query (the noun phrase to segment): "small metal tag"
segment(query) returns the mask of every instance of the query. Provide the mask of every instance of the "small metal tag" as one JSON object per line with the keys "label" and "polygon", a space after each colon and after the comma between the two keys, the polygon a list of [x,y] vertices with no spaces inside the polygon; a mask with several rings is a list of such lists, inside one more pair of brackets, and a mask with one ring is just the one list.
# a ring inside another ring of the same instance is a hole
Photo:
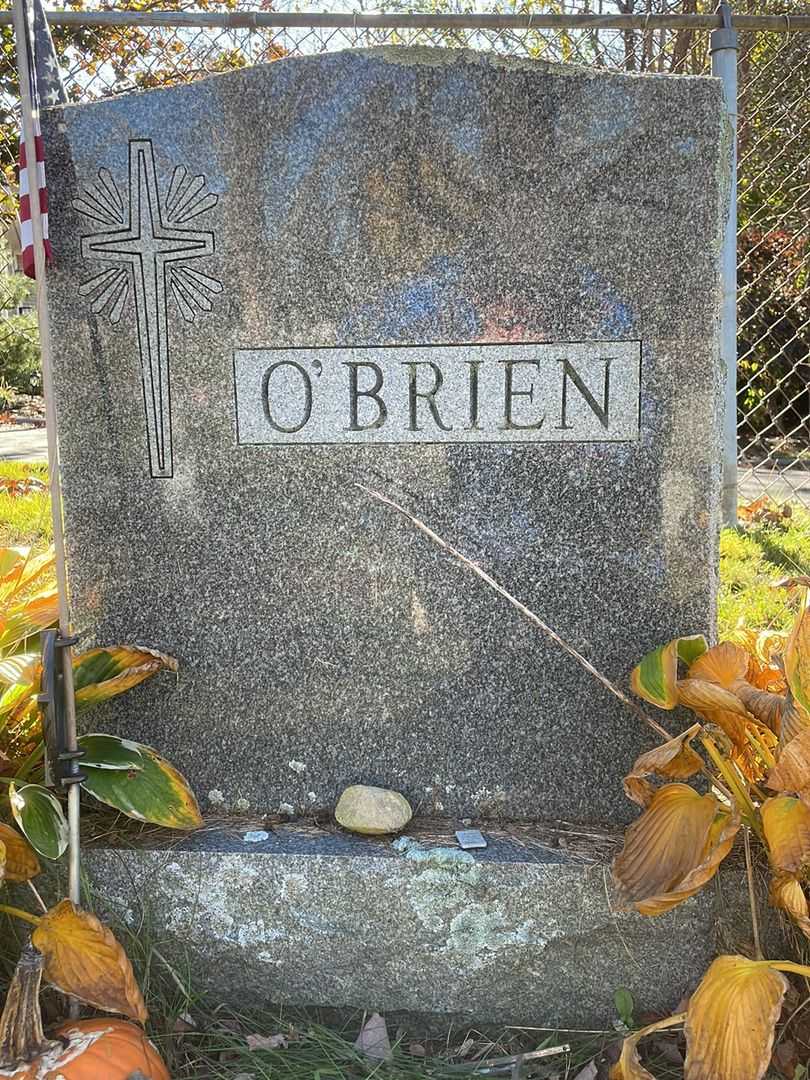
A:
{"label": "small metal tag", "polygon": [[456,831],[455,835],[459,845],[463,850],[478,849],[482,849],[487,847],[487,841],[480,831],[472,829]]}

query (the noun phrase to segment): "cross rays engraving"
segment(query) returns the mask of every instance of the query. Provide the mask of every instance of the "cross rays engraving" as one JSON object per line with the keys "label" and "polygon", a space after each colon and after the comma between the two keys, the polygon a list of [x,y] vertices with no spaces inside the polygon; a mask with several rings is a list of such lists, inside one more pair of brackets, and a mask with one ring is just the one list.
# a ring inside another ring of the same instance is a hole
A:
{"label": "cross rays engraving", "polygon": [[216,207],[218,195],[206,192],[205,176],[190,177],[183,165],[175,168],[164,199],[161,203],[152,140],[141,139],[129,141],[129,203],[122,197],[110,171],[100,168],[97,181],[73,202],[73,208],[102,229],[81,239],[82,258],[114,264],[81,283],[79,293],[88,298],[90,310],[96,314],[106,313],[113,325],[121,321],[130,293],[133,297],[140,358],[150,472],[153,477],[164,478],[173,476],[173,464],[168,302],[170,293],[183,320],[193,322],[198,312],[212,311],[212,297],[223,291],[221,281],[186,264],[214,254],[214,233],[183,226]]}

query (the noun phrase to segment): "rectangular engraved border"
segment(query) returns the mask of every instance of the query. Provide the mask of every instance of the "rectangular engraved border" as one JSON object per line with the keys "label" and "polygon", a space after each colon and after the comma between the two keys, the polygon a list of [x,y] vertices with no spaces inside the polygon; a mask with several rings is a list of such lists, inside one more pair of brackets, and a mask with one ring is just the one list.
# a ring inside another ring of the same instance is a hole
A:
{"label": "rectangular engraved border", "polygon": [[[329,447],[353,450],[379,447],[460,446],[488,447],[505,446],[577,445],[588,444],[611,445],[631,445],[639,443],[641,434],[641,405],[643,362],[643,339],[635,338],[588,338],[560,340],[436,342],[404,342],[356,345],[346,344],[324,346],[292,345],[281,346],[273,345],[241,346],[233,350],[232,364],[233,378],[233,401],[236,445],[244,447],[265,447],[277,449],[303,449],[307,447]],[[636,430],[634,436],[625,438],[580,438],[558,439],[524,437],[507,439],[403,439],[399,438],[360,440],[243,440],[239,425],[237,357],[240,353],[270,352],[277,353],[332,353],[347,349],[359,354],[365,351],[396,349],[450,349],[527,346],[560,347],[583,346],[637,345],[638,351],[638,406],[636,414]]]}

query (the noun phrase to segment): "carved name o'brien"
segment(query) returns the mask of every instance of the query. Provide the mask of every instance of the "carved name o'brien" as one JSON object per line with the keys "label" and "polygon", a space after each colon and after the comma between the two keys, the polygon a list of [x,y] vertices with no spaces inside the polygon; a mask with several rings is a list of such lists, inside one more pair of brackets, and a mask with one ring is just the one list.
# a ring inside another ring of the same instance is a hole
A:
{"label": "carved name o'brien", "polygon": [[371,443],[633,441],[638,439],[641,343],[637,341],[602,342],[338,348],[237,350],[233,359],[238,440],[240,444],[308,444]]}

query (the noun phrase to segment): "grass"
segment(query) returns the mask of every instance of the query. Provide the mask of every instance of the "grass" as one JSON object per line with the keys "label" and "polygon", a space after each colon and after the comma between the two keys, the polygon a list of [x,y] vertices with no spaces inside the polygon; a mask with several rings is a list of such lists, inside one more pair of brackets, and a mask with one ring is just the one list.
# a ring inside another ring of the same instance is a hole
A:
{"label": "grass", "polygon": [[[42,550],[52,542],[52,527],[49,494],[47,488],[22,496],[14,496],[0,489],[0,546],[32,545],[36,550]],[[0,485],[5,480],[21,480],[33,477],[47,483],[47,466],[43,463],[16,461],[0,461]]]}
{"label": "grass", "polygon": [[775,628],[788,629],[794,615],[785,603],[785,593],[772,587],[774,581],[785,577],[810,574],[810,513],[797,509],[791,518],[778,525],[757,525],[744,528],[722,530],[720,544],[720,573],[721,583],[718,601],[718,628],[721,639],[742,622],[753,629]]}

